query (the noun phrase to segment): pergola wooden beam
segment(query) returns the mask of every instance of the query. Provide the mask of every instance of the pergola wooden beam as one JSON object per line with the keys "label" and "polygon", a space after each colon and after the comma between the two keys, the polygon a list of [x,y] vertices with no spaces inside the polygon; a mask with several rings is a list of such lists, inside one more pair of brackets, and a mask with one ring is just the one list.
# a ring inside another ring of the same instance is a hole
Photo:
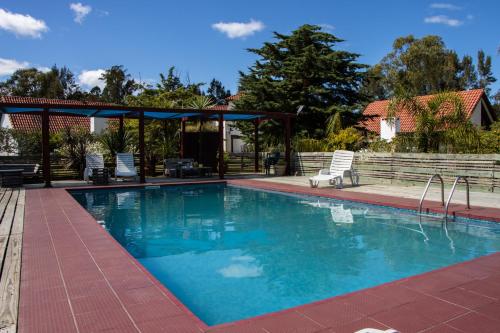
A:
{"label": "pergola wooden beam", "polygon": [[42,114],[42,156],[43,174],[45,182],[45,187],[51,187],[51,176],[50,155],[50,140],[49,142],[50,134],[50,126],[49,109],[43,109]]}
{"label": "pergola wooden beam", "polygon": [[218,117],[218,132],[219,136],[218,147],[218,170],[219,178],[222,179],[224,178],[224,126],[223,121],[224,123],[224,117],[222,113],[220,113]]}
{"label": "pergola wooden beam", "polygon": [[[179,117],[171,118],[158,118],[145,116],[145,112],[152,113],[185,115],[181,118],[181,138],[180,155],[184,158],[184,145],[185,123],[189,117],[218,120],[219,139],[218,144],[219,158],[218,162],[220,179],[224,178],[224,119],[233,120],[231,117],[225,118],[225,115],[250,116],[250,119],[233,119],[244,121],[253,120],[255,125],[254,139],[255,143],[255,171],[259,172],[259,147],[258,143],[259,137],[258,129],[260,121],[264,119],[280,119],[284,121],[285,127],[285,148],[286,174],[289,175],[291,171],[290,158],[291,118],[295,117],[295,114],[275,112],[257,111],[224,111],[209,109],[183,109],[173,108],[169,109],[149,107],[135,107],[115,105],[89,105],[85,103],[77,103],[69,104],[65,102],[42,103],[6,102],[1,101],[0,108],[4,113],[9,114],[8,108],[31,109],[35,110],[15,112],[18,114],[25,114],[42,115],[42,147],[43,173],[46,187],[51,187],[50,148],[49,144],[50,130],[50,115],[59,116],[84,117],[119,118],[119,130],[123,130],[124,118],[139,119],[140,182],[145,183],[145,160],[144,123],[146,117],[161,120],[170,120],[179,119]],[[114,115],[110,114],[103,116],[99,114],[104,111],[122,111],[125,113]],[[81,114],[54,110],[80,110],[89,114]]]}

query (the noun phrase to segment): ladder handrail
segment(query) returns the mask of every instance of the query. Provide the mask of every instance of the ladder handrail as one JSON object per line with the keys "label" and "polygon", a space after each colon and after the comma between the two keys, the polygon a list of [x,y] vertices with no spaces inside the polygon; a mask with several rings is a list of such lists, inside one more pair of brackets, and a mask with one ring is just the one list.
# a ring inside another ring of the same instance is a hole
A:
{"label": "ladder handrail", "polygon": [[470,209],[470,199],[469,188],[469,184],[468,180],[466,176],[457,176],[455,179],[454,183],[446,203],[445,210],[445,220],[447,220],[448,212],[449,205],[450,203],[456,187],[458,183],[460,180],[464,180],[466,184],[466,195],[467,209]]}
{"label": "ladder handrail", "polygon": [[444,182],[440,174],[433,174],[429,179],[422,195],[420,200],[419,207],[419,214],[421,214],[422,210],[422,206],[426,195],[431,183],[436,176],[440,181],[441,185],[441,198],[442,206],[446,205],[445,204],[444,199]]}

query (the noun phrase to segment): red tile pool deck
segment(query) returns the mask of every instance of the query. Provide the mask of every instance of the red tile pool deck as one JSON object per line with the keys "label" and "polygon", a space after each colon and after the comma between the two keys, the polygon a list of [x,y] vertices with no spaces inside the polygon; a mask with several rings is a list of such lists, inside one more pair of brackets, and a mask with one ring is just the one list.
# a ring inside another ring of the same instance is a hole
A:
{"label": "red tile pool deck", "polygon": [[[99,225],[87,211],[77,203],[65,189],[32,189],[26,191],[24,238],[23,244],[19,320],[19,332],[233,332],[352,332],[367,327],[383,329],[394,328],[402,332],[500,332],[500,253],[494,254],[397,281],[274,313],[226,324],[208,327],[195,316],[165,287],[151,275]],[[418,201],[378,195],[354,193],[331,189],[312,189],[304,187],[249,180],[228,180],[231,184],[365,202],[414,209]],[[500,208],[474,208],[469,211],[459,204],[450,208],[458,215],[500,221]],[[429,204],[430,211],[440,211],[441,207],[435,204]]]}

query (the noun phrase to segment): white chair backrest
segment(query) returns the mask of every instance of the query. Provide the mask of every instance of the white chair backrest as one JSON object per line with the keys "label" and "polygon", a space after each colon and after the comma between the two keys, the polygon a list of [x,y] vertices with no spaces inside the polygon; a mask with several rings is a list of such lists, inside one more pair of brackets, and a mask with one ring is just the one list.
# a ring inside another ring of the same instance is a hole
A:
{"label": "white chair backrest", "polygon": [[340,150],[336,150],[333,155],[332,161],[330,167],[330,174],[342,174],[345,170],[349,170],[352,168],[352,164],[354,156],[354,152],[350,151]]}
{"label": "white chair backrest", "polygon": [[135,172],[136,170],[135,168],[133,154],[129,153],[117,153],[116,156],[116,167],[119,172]]}
{"label": "white chair backrest", "polygon": [[104,164],[103,155],[101,154],[87,154],[86,157],[86,168],[88,168],[90,170],[98,168],[104,168]]}

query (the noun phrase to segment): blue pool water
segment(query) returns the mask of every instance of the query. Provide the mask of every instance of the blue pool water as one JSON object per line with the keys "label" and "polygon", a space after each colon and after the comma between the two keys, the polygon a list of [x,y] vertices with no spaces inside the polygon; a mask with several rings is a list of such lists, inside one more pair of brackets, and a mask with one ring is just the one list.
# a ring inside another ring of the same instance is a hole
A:
{"label": "blue pool water", "polygon": [[291,307],[369,287],[481,256],[500,250],[500,224],[462,219],[448,224],[448,233],[437,220],[423,221],[420,227],[418,218],[413,212],[385,207],[313,197],[299,196],[221,185],[200,185],[137,189],[78,191],[71,193],[106,229],[109,233],[204,322],[211,325],[245,318]]}

